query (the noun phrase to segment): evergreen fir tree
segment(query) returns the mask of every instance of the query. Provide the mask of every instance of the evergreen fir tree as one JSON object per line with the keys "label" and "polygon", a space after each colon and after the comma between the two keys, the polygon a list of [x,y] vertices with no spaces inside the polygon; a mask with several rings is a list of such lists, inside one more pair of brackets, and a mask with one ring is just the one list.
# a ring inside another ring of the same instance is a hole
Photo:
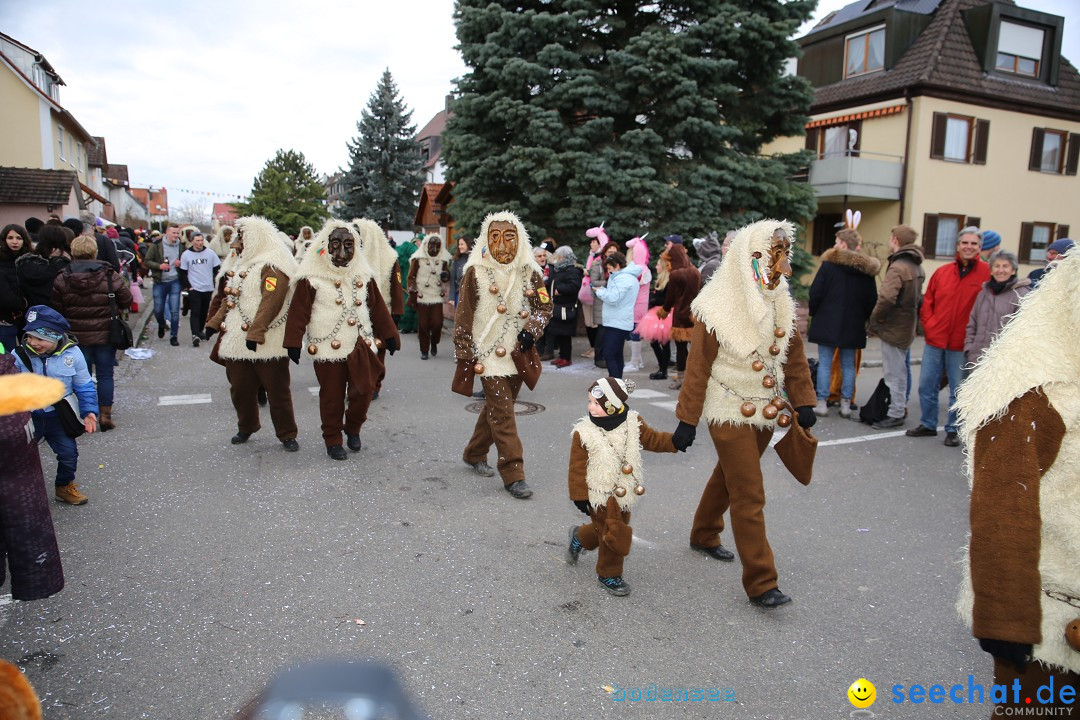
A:
{"label": "evergreen fir tree", "polygon": [[388,69],[383,74],[357,124],[358,134],[348,145],[350,164],[344,179],[346,190],[344,205],[338,213],[343,219],[368,218],[378,223],[385,229],[404,229],[412,227],[420,190],[423,182],[420,153],[415,140],[416,127],[410,123],[412,112],[407,110]]}
{"label": "evergreen fir tree", "polygon": [[271,160],[267,161],[262,171],[254,180],[252,192],[247,202],[234,204],[239,215],[259,215],[271,220],[283,232],[295,236],[305,224],[318,229],[329,214],[325,204],[326,192],[313,167],[299,151],[279,149]]}
{"label": "evergreen fir tree", "polygon": [[456,0],[455,17],[459,47],[470,70],[458,82],[442,149],[453,183],[456,226],[473,233],[487,212],[507,208],[519,212],[534,234],[583,243],[583,230],[604,221],[613,237],[625,239],[645,231],[692,235],[725,230],[768,216],[798,220],[814,216],[816,204],[811,187],[788,180],[807,160],[804,153],[769,157],[759,154],[763,145],[776,137],[802,134],[813,91],[804,79],[783,74],[784,62],[799,51],[790,36],[811,13],[816,0],[690,0],[641,3],[624,0]]}

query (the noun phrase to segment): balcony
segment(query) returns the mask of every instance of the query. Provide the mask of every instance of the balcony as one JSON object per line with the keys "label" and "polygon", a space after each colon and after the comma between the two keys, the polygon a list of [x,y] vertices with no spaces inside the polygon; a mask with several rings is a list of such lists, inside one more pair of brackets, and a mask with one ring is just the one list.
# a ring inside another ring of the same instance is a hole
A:
{"label": "balcony", "polygon": [[809,172],[809,181],[819,201],[876,201],[899,201],[903,176],[903,157],[853,150],[828,155],[812,161]]}

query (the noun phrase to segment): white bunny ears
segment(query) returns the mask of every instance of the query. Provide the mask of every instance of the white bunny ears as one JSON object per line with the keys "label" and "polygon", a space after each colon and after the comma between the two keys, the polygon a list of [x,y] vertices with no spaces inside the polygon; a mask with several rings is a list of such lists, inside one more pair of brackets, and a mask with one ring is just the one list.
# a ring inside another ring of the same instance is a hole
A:
{"label": "white bunny ears", "polygon": [[857,229],[862,217],[861,211],[857,210],[853,212],[849,207],[846,212],[846,227],[850,229]]}

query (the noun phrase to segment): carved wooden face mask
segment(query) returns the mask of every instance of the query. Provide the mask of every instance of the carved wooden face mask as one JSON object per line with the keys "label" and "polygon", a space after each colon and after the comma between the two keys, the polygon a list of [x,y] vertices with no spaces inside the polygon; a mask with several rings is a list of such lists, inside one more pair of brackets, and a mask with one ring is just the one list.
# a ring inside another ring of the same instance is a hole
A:
{"label": "carved wooden face mask", "polygon": [[427,252],[429,256],[434,257],[438,255],[440,250],[441,240],[438,238],[433,238],[428,241],[427,246]]}
{"label": "carved wooden face mask", "polygon": [[768,252],[768,263],[766,287],[771,290],[776,289],[782,277],[790,278],[792,274],[789,258],[791,242],[784,230],[778,228],[773,235],[772,242]]}
{"label": "carved wooden face mask", "polygon": [[496,221],[491,223],[488,229],[487,238],[488,249],[493,259],[501,264],[507,264],[512,263],[518,252],[518,231],[514,223],[507,221]]}
{"label": "carved wooden face mask", "polygon": [[350,263],[354,256],[355,252],[355,242],[351,233],[346,228],[337,228],[330,233],[328,240],[327,250],[330,256],[332,264],[337,267],[345,267]]}

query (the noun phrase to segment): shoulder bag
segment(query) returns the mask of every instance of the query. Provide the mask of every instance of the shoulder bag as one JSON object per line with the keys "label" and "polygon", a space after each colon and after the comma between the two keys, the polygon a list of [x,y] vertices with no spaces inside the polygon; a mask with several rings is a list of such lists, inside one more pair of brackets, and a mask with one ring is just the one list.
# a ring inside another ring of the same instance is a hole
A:
{"label": "shoulder bag", "polygon": [[112,270],[106,270],[106,275],[110,308],[109,344],[120,351],[133,347],[133,334],[128,324],[118,313],[115,301],[115,294],[112,283]]}

